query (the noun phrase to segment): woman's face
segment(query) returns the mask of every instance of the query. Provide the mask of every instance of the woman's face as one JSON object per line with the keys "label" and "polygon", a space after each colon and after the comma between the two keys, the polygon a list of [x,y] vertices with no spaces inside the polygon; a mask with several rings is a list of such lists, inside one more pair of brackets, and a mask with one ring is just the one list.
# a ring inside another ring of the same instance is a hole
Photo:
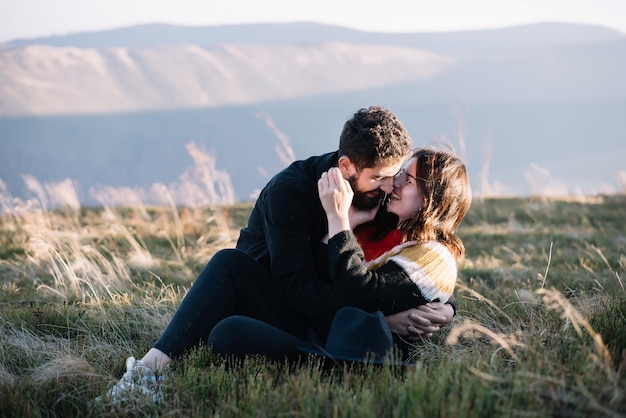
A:
{"label": "woman's face", "polygon": [[392,213],[396,214],[399,218],[400,222],[415,216],[422,207],[424,203],[424,198],[417,185],[416,175],[417,171],[417,158],[411,158],[405,164],[403,168],[395,177],[393,191],[387,204],[387,210]]}

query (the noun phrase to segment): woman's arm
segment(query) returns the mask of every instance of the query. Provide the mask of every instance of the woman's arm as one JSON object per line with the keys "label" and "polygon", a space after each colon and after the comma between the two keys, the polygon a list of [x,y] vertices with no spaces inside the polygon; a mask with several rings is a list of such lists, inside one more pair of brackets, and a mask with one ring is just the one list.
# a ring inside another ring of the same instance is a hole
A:
{"label": "woman's arm", "polygon": [[[329,268],[335,291],[342,305],[354,306],[367,310],[382,310],[385,314],[397,312],[427,303],[430,299],[425,298],[420,285],[432,286],[431,276],[420,277],[419,266],[409,259],[404,259],[401,263],[389,262],[374,271],[367,269],[363,263],[363,253],[351,230],[349,215],[353,193],[349,184],[341,175],[339,169],[334,168],[322,175],[318,182],[318,190],[321,202],[327,215],[329,227]],[[433,289],[426,289],[428,294]]]}
{"label": "woman's arm", "polygon": [[354,194],[348,181],[343,178],[339,168],[333,167],[327,172],[322,174],[318,182],[318,193],[328,221],[328,237],[332,237],[339,232],[353,230],[358,226],[374,219],[378,211],[378,207],[368,211],[355,209],[351,204]]}
{"label": "woman's arm", "polygon": [[328,237],[331,237],[341,231],[347,231],[351,230],[349,215],[352,200],[354,195],[350,186],[342,176],[340,171],[337,167],[333,167],[327,172],[323,173],[318,181],[318,193],[323,207],[326,213],[328,221]]}
{"label": "woman's arm", "polygon": [[363,253],[356,239],[351,231],[344,231],[332,236],[328,243],[329,259],[329,271],[335,292],[342,305],[353,306],[369,311],[380,310],[385,314],[395,313],[422,305],[428,302],[416,281],[412,280],[410,273],[397,263],[389,261],[376,270],[368,270],[362,262]]}

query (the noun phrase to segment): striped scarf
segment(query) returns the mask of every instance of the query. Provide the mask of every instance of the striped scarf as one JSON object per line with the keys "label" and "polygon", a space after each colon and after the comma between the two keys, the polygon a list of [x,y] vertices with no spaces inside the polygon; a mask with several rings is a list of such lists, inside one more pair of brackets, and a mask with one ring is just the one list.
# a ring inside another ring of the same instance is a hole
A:
{"label": "striped scarf", "polygon": [[447,301],[453,292],[457,276],[456,261],[450,251],[441,243],[434,241],[419,243],[415,241],[410,241],[399,245],[366,264],[369,270],[374,271],[391,260],[401,267],[418,287],[423,297],[428,301],[438,300],[443,302]]}

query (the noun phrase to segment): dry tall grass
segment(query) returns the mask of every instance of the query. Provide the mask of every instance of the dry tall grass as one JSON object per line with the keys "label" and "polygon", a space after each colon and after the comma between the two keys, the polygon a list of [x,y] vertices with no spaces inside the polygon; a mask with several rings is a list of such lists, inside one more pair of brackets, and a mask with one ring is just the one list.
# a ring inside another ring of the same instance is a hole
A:
{"label": "dry tall grass", "polygon": [[[327,372],[317,363],[295,370],[253,360],[240,370],[202,349],[179,362],[178,376],[168,384],[169,402],[159,411],[145,404],[138,410],[122,410],[122,415],[216,416],[281,415],[331,416],[624,416],[626,412],[626,291],[622,278],[626,265],[626,231],[623,220],[624,196],[598,196],[580,201],[545,199],[485,199],[475,202],[460,232],[469,253],[461,266],[456,296],[460,306],[452,326],[417,347],[411,359],[416,368],[400,373],[391,369],[349,368]],[[180,207],[169,187],[162,186],[160,206],[143,203],[143,194],[132,191],[127,195],[134,205],[120,208],[117,194],[124,190],[108,190],[101,195],[102,208],[80,208],[71,181],[42,185],[32,178],[26,179],[35,196],[26,202],[12,197],[0,181],[0,308],[2,312],[0,323],[0,415],[83,416],[95,413],[87,403],[121,376],[124,358],[145,351],[163,330],[202,265],[220,248],[232,247],[252,205],[203,204],[210,200],[196,201],[195,205]],[[204,196],[221,191],[211,188]],[[112,409],[103,414],[121,414]]]}

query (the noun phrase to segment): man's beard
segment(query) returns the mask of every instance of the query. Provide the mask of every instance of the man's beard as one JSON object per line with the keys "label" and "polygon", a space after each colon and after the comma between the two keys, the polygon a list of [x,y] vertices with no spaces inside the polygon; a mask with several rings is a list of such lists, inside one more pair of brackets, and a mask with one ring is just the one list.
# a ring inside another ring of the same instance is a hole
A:
{"label": "man's beard", "polygon": [[380,205],[383,200],[385,196],[385,192],[380,189],[376,189],[372,191],[366,192],[360,191],[357,187],[357,176],[350,177],[348,180],[353,190],[354,194],[352,206],[359,210],[366,210],[368,211],[375,208]]}

